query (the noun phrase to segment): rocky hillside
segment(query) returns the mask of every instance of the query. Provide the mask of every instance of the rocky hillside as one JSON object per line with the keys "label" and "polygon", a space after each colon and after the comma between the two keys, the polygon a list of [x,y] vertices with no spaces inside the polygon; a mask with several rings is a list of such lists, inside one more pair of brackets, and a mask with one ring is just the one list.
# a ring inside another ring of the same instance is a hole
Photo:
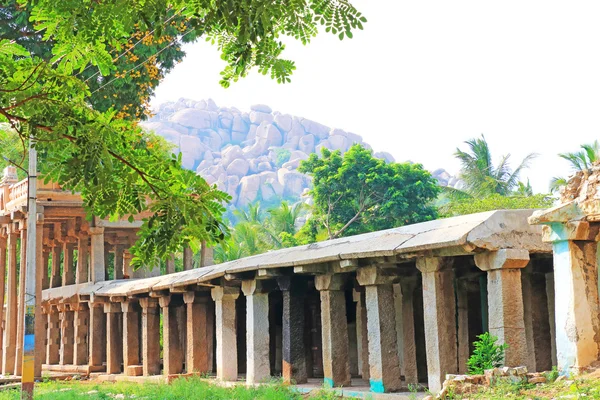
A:
{"label": "rocky hillside", "polygon": [[[296,171],[300,161],[306,159],[310,153],[317,152],[323,147],[333,150],[347,151],[353,143],[359,143],[370,149],[361,136],[339,129],[334,129],[311,120],[278,112],[265,105],[253,105],[249,112],[243,112],[234,107],[218,107],[212,99],[197,101],[182,99],[178,101],[161,104],[152,120],[141,123],[145,128],[156,132],[174,144],[177,151],[181,152],[184,167],[194,169],[210,183],[214,183],[233,197],[232,206],[244,207],[253,202],[275,203],[283,199],[297,201],[310,185],[310,178]],[[433,172],[441,184],[453,186],[458,182],[443,169]],[[391,162],[395,160],[388,152],[375,152],[375,156]]]}

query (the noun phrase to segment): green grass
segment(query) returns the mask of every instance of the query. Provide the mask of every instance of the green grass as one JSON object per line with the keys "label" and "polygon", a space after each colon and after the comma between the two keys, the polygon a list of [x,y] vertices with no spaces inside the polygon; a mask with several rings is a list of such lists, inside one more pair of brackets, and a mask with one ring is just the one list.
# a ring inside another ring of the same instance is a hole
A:
{"label": "green grass", "polygon": [[[250,388],[240,385],[230,388],[226,388],[211,384],[199,378],[193,377],[176,379],[170,385],[164,384],[147,383],[141,384],[125,382],[113,383],[99,383],[82,381],[52,382],[44,382],[36,385],[35,399],[61,400],[82,399],[100,400],[109,399],[114,400],[116,395],[123,394],[125,399],[175,399],[179,400],[192,399],[218,400],[225,399],[248,400],[298,400],[310,398],[316,400],[328,400],[338,398],[330,392],[322,391],[310,397],[294,392],[290,388],[280,384],[264,385],[254,388]],[[16,390],[0,391],[0,400],[7,400],[20,399],[20,391]]]}

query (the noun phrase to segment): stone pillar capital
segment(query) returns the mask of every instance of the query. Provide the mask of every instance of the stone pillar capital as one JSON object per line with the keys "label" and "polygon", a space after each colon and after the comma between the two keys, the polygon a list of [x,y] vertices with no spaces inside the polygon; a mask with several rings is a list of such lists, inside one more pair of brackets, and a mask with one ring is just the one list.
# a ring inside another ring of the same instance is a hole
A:
{"label": "stone pillar capital", "polygon": [[346,274],[328,274],[322,275],[315,276],[315,288],[319,291],[339,291],[344,290],[347,281],[348,275]]}
{"label": "stone pillar capital", "polygon": [[246,280],[242,281],[242,291],[245,296],[250,296],[256,294],[263,294],[268,293],[274,289],[275,285],[273,281],[263,280],[259,280],[253,279],[255,280]]}
{"label": "stone pillar capital", "polygon": [[68,303],[58,303],[57,306],[58,311],[62,313],[70,310],[68,308]]}
{"label": "stone pillar capital", "polygon": [[168,307],[171,301],[171,295],[165,295],[167,296],[162,296],[158,298],[159,304],[161,308],[163,308]]}
{"label": "stone pillar capital", "polygon": [[417,259],[416,264],[417,269],[422,273],[438,272],[452,267],[453,262],[453,258],[447,257],[422,257]]}
{"label": "stone pillar capital", "polygon": [[530,259],[528,250],[522,249],[500,249],[500,250],[475,254],[475,263],[480,270],[487,271],[501,269],[523,268],[528,264]]}
{"label": "stone pillar capital", "polygon": [[357,271],[357,279],[358,283],[362,286],[375,285],[390,284],[398,279],[398,272],[392,269],[387,268],[383,268],[375,266],[368,266],[370,267],[360,268]]}
{"label": "stone pillar capital", "polygon": [[239,288],[226,286],[227,287],[215,287],[211,289],[211,295],[214,301],[221,301],[225,298],[230,298],[228,299],[234,300],[239,297]]}
{"label": "stone pillar capital", "polygon": [[104,312],[107,313],[117,313],[122,311],[121,306],[121,304],[117,302],[107,302],[105,303],[104,304]]}
{"label": "stone pillar capital", "polygon": [[104,227],[90,227],[89,229],[89,233],[91,236],[100,235],[104,234]]}
{"label": "stone pillar capital", "polygon": [[134,308],[137,302],[138,301],[136,301],[132,299],[129,299],[120,303],[121,307],[121,311],[125,313],[128,312],[132,312],[136,311]]}
{"label": "stone pillar capital", "polygon": [[156,308],[158,305],[158,300],[155,298],[145,297],[147,298],[141,298],[140,297],[139,302],[142,308],[146,309],[151,308]]}
{"label": "stone pillar capital", "polygon": [[586,221],[571,221],[567,222],[555,222],[542,226],[542,240],[545,242],[555,242],[571,240],[586,241],[596,241],[600,226],[599,224],[591,224]]}

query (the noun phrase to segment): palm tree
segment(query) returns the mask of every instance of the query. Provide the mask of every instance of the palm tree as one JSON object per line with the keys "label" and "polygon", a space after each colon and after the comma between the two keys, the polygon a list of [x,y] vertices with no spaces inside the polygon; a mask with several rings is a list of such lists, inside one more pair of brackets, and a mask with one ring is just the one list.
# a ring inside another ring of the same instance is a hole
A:
{"label": "palm tree", "polygon": [[287,201],[282,201],[279,206],[268,210],[269,216],[269,221],[271,226],[271,230],[278,233],[285,232],[292,234],[296,234],[296,221],[303,212],[305,207],[305,203],[299,202],[292,206],[291,207]]}
{"label": "palm tree", "polygon": [[[596,140],[590,144],[584,144],[580,146],[581,150],[576,152],[564,153],[560,153],[558,156],[568,161],[571,165],[572,170],[576,172],[588,170],[590,168],[596,163],[600,161],[600,143]],[[563,177],[553,177],[550,183],[550,191],[554,193],[567,184],[567,179]]]}
{"label": "palm tree", "polygon": [[519,176],[523,169],[528,168],[530,163],[537,155],[534,153],[528,154],[514,170],[511,169],[509,164],[510,154],[504,155],[497,166],[493,164],[491,152],[488,144],[483,134],[480,138],[474,138],[465,142],[469,148],[468,152],[457,148],[454,156],[461,161],[462,166],[460,174],[460,178],[464,181],[466,188],[466,192],[474,197],[482,198],[495,194],[499,194],[503,196],[511,195],[519,186]]}

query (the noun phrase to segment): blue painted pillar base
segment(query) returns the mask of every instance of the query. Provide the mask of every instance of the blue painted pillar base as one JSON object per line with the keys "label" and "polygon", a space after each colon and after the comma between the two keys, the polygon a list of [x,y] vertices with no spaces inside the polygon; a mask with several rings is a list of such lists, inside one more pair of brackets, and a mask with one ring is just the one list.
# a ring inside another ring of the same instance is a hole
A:
{"label": "blue painted pillar base", "polygon": [[370,380],[370,388],[371,392],[378,393],[385,393],[385,389],[384,385],[382,381],[374,380]]}

